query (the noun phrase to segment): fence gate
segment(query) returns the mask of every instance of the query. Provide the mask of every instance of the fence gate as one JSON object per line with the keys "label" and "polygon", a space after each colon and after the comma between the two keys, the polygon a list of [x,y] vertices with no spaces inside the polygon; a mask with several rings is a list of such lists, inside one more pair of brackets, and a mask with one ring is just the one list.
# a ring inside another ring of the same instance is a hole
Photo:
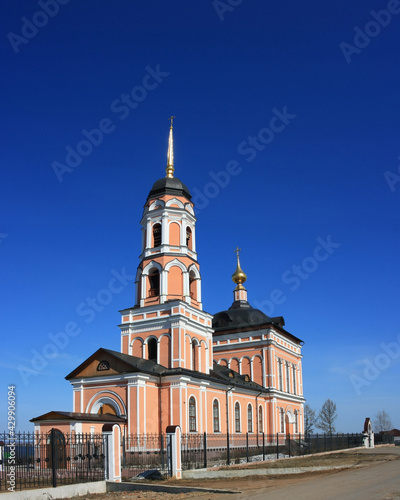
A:
{"label": "fence gate", "polygon": [[170,453],[168,453],[168,438],[166,434],[132,434],[122,437],[121,445],[122,479],[137,477],[152,478],[167,476],[171,475]]}

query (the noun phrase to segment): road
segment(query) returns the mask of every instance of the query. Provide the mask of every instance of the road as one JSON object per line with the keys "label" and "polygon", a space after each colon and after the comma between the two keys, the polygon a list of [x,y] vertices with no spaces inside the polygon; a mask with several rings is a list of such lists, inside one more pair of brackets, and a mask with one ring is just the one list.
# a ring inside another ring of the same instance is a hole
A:
{"label": "road", "polygon": [[386,462],[380,462],[359,468],[348,469],[326,475],[312,476],[295,479],[283,480],[276,484],[268,486],[268,482],[253,479],[240,487],[242,493],[211,496],[214,500],[241,500],[250,498],[254,500],[266,500],[270,499],[279,500],[387,500],[400,499],[400,459]]}

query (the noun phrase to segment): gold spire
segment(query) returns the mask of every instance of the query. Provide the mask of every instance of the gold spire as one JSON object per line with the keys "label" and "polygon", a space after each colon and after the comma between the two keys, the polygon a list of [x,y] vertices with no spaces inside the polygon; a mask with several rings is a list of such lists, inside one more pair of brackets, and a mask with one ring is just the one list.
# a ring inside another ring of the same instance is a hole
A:
{"label": "gold spire", "polygon": [[236,270],[232,276],[232,279],[237,285],[235,290],[245,289],[244,288],[242,284],[247,280],[247,276],[243,271],[240,266],[239,253],[242,250],[237,247],[235,251],[237,255],[237,266]]}
{"label": "gold spire", "polygon": [[169,140],[168,145],[167,162],[166,173],[166,177],[171,178],[173,178],[174,170],[174,162],[173,141],[173,119],[176,117],[171,115],[170,120],[170,125]]}

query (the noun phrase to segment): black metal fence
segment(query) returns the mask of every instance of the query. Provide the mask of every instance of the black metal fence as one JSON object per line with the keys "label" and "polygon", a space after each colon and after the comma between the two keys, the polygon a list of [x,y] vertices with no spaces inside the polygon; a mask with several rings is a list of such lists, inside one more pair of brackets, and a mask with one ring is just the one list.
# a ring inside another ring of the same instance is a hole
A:
{"label": "black metal fence", "polygon": [[[64,434],[55,428],[48,434],[28,433],[0,434],[0,491],[11,491],[102,480],[108,477],[107,464],[108,437],[104,435],[84,434]],[[181,457],[183,470],[242,463],[346,449],[363,446],[364,434],[310,434],[305,436],[301,434],[292,435],[274,434],[199,434],[192,433],[181,435]],[[122,437],[121,453],[123,478],[139,476],[157,478],[172,475],[172,466],[171,435],[145,434]],[[375,444],[392,444],[394,440],[393,434],[375,434]]]}
{"label": "black metal fence", "polygon": [[385,444],[394,444],[394,435],[389,432],[384,432],[380,433],[374,434],[374,442],[376,445]]}
{"label": "black metal fence", "polygon": [[107,474],[106,465],[107,436],[88,434],[64,434],[53,428],[49,434],[30,433],[0,434],[0,491],[11,491],[45,487],[104,480]]}
{"label": "black metal fence", "polygon": [[150,477],[150,470],[153,477],[168,476],[172,475],[171,468],[171,457],[170,442],[171,436],[164,434],[135,434],[122,437],[122,478],[139,476],[146,477]]}
{"label": "black metal fence", "polygon": [[[288,435],[276,434],[272,435],[263,433],[257,434],[205,434],[183,434],[181,444],[182,470],[210,467],[220,465],[228,465],[279,458],[298,456],[322,452],[348,449],[363,446],[364,435],[360,434],[305,434]],[[393,442],[393,440],[385,443]]]}

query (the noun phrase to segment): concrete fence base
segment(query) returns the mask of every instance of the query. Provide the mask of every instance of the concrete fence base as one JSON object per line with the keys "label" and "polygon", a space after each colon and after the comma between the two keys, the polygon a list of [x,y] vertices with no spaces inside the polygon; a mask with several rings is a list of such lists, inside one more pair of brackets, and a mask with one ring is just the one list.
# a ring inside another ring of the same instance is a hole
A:
{"label": "concrete fence base", "polygon": [[70,498],[76,496],[83,496],[89,494],[95,494],[106,493],[107,491],[106,481],[96,481],[98,482],[82,483],[60,486],[56,488],[51,487],[38,489],[34,489],[2,493],[0,495],[1,500],[45,500],[66,498]]}

